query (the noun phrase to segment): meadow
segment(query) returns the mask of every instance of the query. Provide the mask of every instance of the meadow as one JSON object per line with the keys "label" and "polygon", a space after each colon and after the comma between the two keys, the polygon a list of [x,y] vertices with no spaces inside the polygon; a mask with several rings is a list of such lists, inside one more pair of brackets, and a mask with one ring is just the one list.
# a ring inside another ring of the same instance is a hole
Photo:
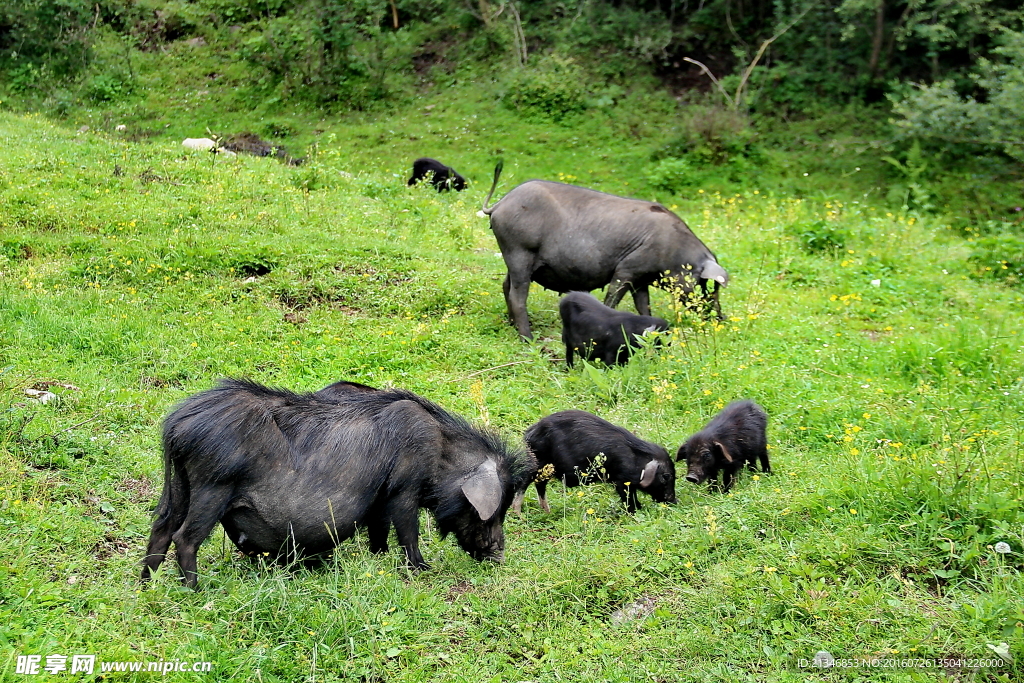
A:
{"label": "meadow", "polygon": [[[1024,668],[1024,455],[1023,291],[976,239],[940,213],[900,208],[845,153],[774,158],[772,173],[751,169],[668,193],[650,182],[651,149],[673,126],[674,103],[651,95],[562,124],[522,120],[472,88],[453,89],[382,114],[327,119],[297,136],[310,158],[295,169],[267,159],[182,153],[180,138],[203,135],[198,113],[134,142],[112,130],[121,118],[97,115],[89,131],[0,110],[0,582],[0,680],[28,680],[15,670],[18,655],[96,654],[98,660],[211,662],[213,674],[171,673],[176,679],[266,681],[833,681],[1018,680]],[[218,528],[199,553],[201,592],[184,590],[170,564],[144,589],[137,576],[162,478],[159,424],[174,403],[225,376],[241,376],[302,392],[342,379],[410,389],[517,442],[525,428],[551,411],[586,409],[674,450],[731,399],[752,398],[767,408],[774,475],[744,475],[728,495],[678,481],[678,502],[625,514],[611,487],[549,488],[552,514],[541,513],[531,488],[522,517],[509,514],[504,565],[477,564],[424,520],[422,551],[433,569],[411,574],[399,549],[373,556],[362,536],[343,543],[323,569],[269,566],[241,557]],[[693,319],[663,292],[652,293],[652,312],[673,322],[671,345],[640,351],[626,367],[564,366],[555,294],[535,287],[528,302],[538,342],[522,343],[508,324],[501,292],[504,264],[479,208],[498,155],[506,166],[498,195],[534,176],[660,201],[681,215],[731,273],[720,323]],[[476,182],[461,195],[404,186],[410,161],[421,154],[439,157]],[[799,666],[821,649],[860,666],[819,670]],[[104,673],[97,680],[150,680],[154,674]],[[25,389],[48,390],[58,398],[42,404]],[[928,666],[885,665],[911,659]]]}

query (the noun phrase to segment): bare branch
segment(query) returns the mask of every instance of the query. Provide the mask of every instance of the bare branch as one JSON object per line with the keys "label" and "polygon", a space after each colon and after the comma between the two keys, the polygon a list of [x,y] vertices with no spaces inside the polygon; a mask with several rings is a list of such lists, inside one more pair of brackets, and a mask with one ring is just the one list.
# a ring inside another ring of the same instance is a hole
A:
{"label": "bare branch", "polygon": [[758,62],[770,44],[779,38],[803,18],[810,10],[814,5],[809,3],[804,10],[777,33],[763,42],[758,51],[753,59],[744,71],[742,75],[734,97],[734,108],[738,108],[742,98],[742,94],[748,80]]}
{"label": "bare branch", "polygon": [[697,65],[711,80],[725,99],[730,108],[733,108],[732,99],[719,80],[714,75],[707,66],[701,62],[689,57],[684,57],[683,60],[684,61]]}

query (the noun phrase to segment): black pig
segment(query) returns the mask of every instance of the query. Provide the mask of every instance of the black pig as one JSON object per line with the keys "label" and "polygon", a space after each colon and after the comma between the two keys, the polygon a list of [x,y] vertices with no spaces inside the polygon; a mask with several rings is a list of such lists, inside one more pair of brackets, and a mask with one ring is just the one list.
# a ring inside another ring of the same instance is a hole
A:
{"label": "black pig", "polygon": [[573,366],[574,354],[586,360],[600,360],[609,366],[628,362],[631,349],[641,335],[654,331],[666,331],[669,325],[664,319],[617,310],[604,305],[589,293],[577,291],[565,295],[558,304],[563,326],[562,338],[566,348],[566,362],[569,367]]}
{"label": "black pig", "polygon": [[334,385],[314,394],[298,394],[241,380],[223,380],[217,387],[185,399],[165,420],[163,434],[165,481],[144,561],[143,581],[160,565],[173,540],[185,584],[194,587],[197,581],[196,551],[219,521],[234,544],[246,554],[269,554],[277,558],[321,558],[365,524],[373,552],[386,552],[392,524],[412,568],[428,568],[418,548],[418,509],[431,510],[442,534],[453,533],[461,547],[478,560],[502,561],[504,552],[503,519],[516,491],[525,487],[530,475],[524,454],[511,450],[498,436],[477,429],[429,401],[403,389],[377,390],[359,385]]}
{"label": "black pig", "polygon": [[688,469],[685,479],[697,485],[710,478],[716,481],[719,470],[723,471],[723,493],[728,491],[737,473],[745,464],[755,472],[755,460],[759,460],[763,472],[770,473],[766,434],[767,416],[763,408],[748,399],[729,404],[702,429],[679,448],[676,461],[686,460]]}
{"label": "black pig", "polygon": [[[527,446],[537,459],[538,475],[535,482],[541,507],[547,512],[551,511],[545,497],[548,478],[561,479],[568,488],[595,481],[607,481],[612,483],[630,513],[641,507],[637,499],[637,490],[643,490],[658,502],[675,503],[675,467],[666,450],[660,446],[640,439],[627,430],[584,411],[568,410],[549,415],[530,427],[524,436]],[[515,509],[519,510],[523,498],[518,496]]]}
{"label": "black pig", "polygon": [[333,402],[339,398],[343,399],[348,396],[351,392],[371,392],[378,391],[378,389],[361,383],[346,381],[338,381],[314,393],[312,397],[319,400]]}
{"label": "black pig", "polygon": [[454,168],[448,166],[437,160],[430,158],[418,158],[413,163],[412,175],[407,184],[412,186],[429,177],[431,183],[438,192],[450,190],[463,191],[466,186],[465,178],[458,173]]}

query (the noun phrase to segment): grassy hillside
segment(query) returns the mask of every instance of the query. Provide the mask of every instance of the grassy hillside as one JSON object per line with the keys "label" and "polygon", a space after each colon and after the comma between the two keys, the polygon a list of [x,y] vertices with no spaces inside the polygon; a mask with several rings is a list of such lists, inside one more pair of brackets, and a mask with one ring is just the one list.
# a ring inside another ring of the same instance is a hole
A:
{"label": "grassy hillside", "polygon": [[[224,160],[181,152],[179,135],[199,135],[202,118],[181,114],[168,134],[134,143],[117,136],[113,117],[81,134],[35,117],[0,112],[0,640],[0,677],[14,681],[17,655],[96,654],[101,661],[211,661],[216,680],[309,681],[672,681],[935,680],[943,667],[808,672],[797,665],[824,648],[840,658],[996,658],[991,647],[1006,642],[1016,663],[979,669],[976,680],[1017,680],[1024,660],[1022,461],[1022,292],[999,277],[1003,264],[941,218],[897,209],[835,155],[819,158],[819,167],[750,170],[670,193],[647,183],[652,151],[664,141],[674,110],[654,97],[563,125],[522,122],[482,93],[456,92],[381,115],[326,120],[298,169],[251,157]],[[374,557],[361,536],[344,544],[324,569],[264,567],[238,555],[219,529],[200,552],[201,593],[182,590],[170,568],[143,591],[136,578],[162,476],[158,432],[161,418],[175,402],[225,376],[243,376],[297,390],[314,390],[339,379],[407,388],[517,439],[529,424],[555,409],[587,409],[674,449],[731,399],[750,397],[767,407],[774,476],[744,476],[728,496],[679,481],[677,503],[625,515],[609,487],[550,491],[553,513],[541,513],[531,490],[522,519],[510,514],[506,564],[480,566],[425,522],[423,551],[433,570],[411,575],[398,551]],[[526,345],[507,324],[500,286],[505,271],[486,221],[475,216],[498,153],[507,159],[501,192],[530,177],[559,179],[620,194],[656,197],[681,214],[730,272],[722,325],[689,320],[662,291],[651,297],[654,314],[674,320],[674,344],[619,368],[563,367],[555,294],[534,288],[529,303],[539,341]],[[403,184],[413,156],[443,158],[476,182],[468,192],[447,196]],[[42,405],[24,390],[47,389],[60,397]],[[964,680],[975,674],[951,661],[945,673]]]}

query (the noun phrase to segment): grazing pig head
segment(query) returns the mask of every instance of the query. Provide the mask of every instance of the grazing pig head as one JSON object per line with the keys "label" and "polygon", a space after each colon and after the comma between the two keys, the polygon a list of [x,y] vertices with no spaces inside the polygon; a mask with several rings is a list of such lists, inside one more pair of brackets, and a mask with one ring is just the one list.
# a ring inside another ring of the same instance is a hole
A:
{"label": "grazing pig head", "polygon": [[502,495],[501,483],[497,473],[496,465],[493,460],[487,459],[481,464],[461,487],[462,491],[478,514],[482,521],[486,521],[491,518],[501,503]]}
{"label": "grazing pig head", "polygon": [[464,500],[459,511],[453,516],[450,528],[446,530],[454,533],[460,546],[475,559],[492,561],[499,563],[503,562],[505,541],[502,524],[512,496],[505,496],[505,489],[512,485],[503,483],[494,460],[487,458],[473,470],[461,485],[460,490]]}
{"label": "grazing pig head", "polygon": [[650,460],[644,467],[641,473],[639,484],[640,488],[645,490],[656,502],[672,503],[676,502],[674,485],[675,479],[674,463],[666,457],[663,464],[656,459]]}
{"label": "grazing pig head", "polygon": [[713,440],[692,440],[681,447],[676,460],[686,459],[688,471],[684,479],[697,485],[710,477],[715,477],[720,469],[727,464],[732,464],[734,460],[721,442]]}

